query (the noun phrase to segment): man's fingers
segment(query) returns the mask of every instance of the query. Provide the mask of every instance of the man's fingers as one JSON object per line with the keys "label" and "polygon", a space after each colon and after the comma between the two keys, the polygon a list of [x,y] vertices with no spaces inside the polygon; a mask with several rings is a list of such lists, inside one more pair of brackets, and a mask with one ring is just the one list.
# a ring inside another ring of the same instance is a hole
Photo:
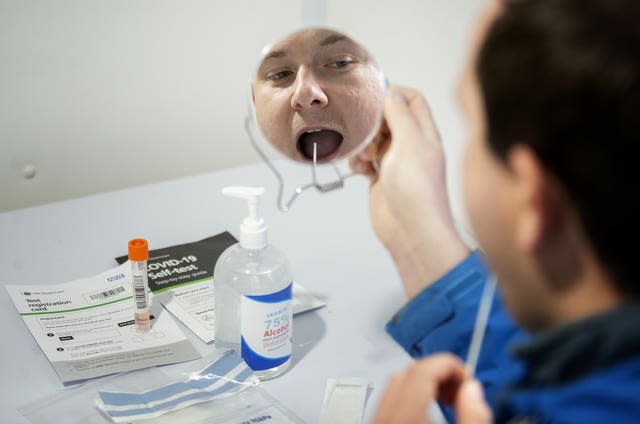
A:
{"label": "man's fingers", "polygon": [[409,105],[411,100],[418,94],[414,90],[406,89],[392,85],[389,89],[385,98],[385,108],[384,113],[387,124],[393,136],[409,134],[419,134],[422,130],[419,122],[413,114]]}
{"label": "man's fingers", "polygon": [[398,393],[403,393],[404,385],[404,373],[398,373],[391,378],[383,394],[382,399],[378,407],[378,411],[372,424],[381,424],[393,422],[393,417],[397,411]]}
{"label": "man's fingers", "polygon": [[418,361],[404,371],[393,376],[384,393],[374,423],[379,424],[386,423],[403,424],[428,423],[428,409],[432,402],[439,397],[441,388],[451,382],[459,385],[464,375],[464,365],[459,359],[450,354],[439,354]]}
{"label": "man's fingers", "polygon": [[367,177],[371,183],[375,182],[378,176],[375,168],[371,161],[365,160],[358,155],[356,155],[349,159],[349,165],[352,171],[355,173],[361,174]]}
{"label": "man's fingers", "polygon": [[420,92],[414,89],[407,88],[396,86],[391,86],[387,95],[385,103],[385,116],[392,133],[396,135],[396,131],[418,131],[430,141],[439,141],[439,135],[433,119],[430,107]]}
{"label": "man's fingers", "polygon": [[456,397],[450,392],[457,389],[460,385],[464,378],[464,365],[458,358],[451,354],[442,354],[438,354],[416,362],[406,371],[407,377],[407,385],[417,387],[423,386],[422,392],[413,392],[418,396],[413,402],[428,404],[432,400],[448,400],[452,401]]}
{"label": "man's fingers", "polygon": [[419,378],[426,379],[430,381],[436,382],[438,386],[443,383],[450,380],[458,380],[462,381],[465,372],[464,365],[456,356],[448,353],[440,353],[421,360],[412,365],[414,371],[412,374]]}
{"label": "man's fingers", "polygon": [[478,381],[474,380],[470,380],[465,382],[459,390],[455,405],[457,421],[460,424],[489,424],[493,421],[492,413],[484,397],[482,387]]}
{"label": "man's fingers", "polygon": [[409,99],[409,106],[423,133],[426,137],[428,141],[439,143],[440,139],[439,133],[434,121],[431,109],[426,100],[422,95],[417,92]]}

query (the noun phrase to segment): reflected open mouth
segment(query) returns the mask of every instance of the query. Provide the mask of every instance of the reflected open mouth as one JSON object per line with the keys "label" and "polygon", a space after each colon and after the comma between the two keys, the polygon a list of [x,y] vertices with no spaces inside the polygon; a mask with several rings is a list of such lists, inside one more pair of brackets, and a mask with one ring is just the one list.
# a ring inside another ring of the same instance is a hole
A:
{"label": "reflected open mouth", "polygon": [[342,134],[334,130],[322,129],[314,129],[303,132],[299,137],[297,143],[297,149],[303,157],[313,162],[313,158],[314,142],[317,146],[316,158],[317,162],[326,162],[333,158],[336,154],[344,138]]}

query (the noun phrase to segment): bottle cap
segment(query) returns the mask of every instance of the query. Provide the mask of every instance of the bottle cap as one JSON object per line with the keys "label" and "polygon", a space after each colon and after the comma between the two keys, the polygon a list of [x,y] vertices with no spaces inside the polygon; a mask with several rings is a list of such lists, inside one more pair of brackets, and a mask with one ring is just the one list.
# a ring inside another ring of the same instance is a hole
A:
{"label": "bottle cap", "polygon": [[135,261],[144,261],[149,258],[148,245],[147,240],[140,238],[129,240],[128,245],[128,256],[130,260]]}
{"label": "bottle cap", "polygon": [[258,206],[260,196],[264,194],[264,187],[258,187],[232,186],[223,188],[222,193],[227,196],[239,198],[246,200],[248,205],[248,215],[243,221],[240,226],[240,245],[247,249],[261,249],[267,245],[267,226],[263,218],[259,217]]}

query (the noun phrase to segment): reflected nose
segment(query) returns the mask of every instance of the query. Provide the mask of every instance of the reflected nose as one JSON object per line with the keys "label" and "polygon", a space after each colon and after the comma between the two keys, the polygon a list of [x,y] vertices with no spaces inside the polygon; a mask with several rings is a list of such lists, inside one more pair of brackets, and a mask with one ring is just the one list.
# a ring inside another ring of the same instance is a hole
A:
{"label": "reflected nose", "polygon": [[328,97],[320,85],[315,76],[311,71],[303,67],[299,69],[294,85],[294,90],[291,99],[291,107],[295,110],[300,110],[311,107],[323,107],[327,105],[328,101]]}

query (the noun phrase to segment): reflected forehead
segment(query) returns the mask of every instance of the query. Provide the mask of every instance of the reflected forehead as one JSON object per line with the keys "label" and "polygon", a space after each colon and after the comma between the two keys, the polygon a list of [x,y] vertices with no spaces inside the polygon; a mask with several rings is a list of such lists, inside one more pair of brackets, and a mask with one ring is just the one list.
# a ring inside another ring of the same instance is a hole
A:
{"label": "reflected forehead", "polygon": [[361,63],[373,64],[377,69],[377,65],[364,47],[343,33],[325,29],[316,28],[300,31],[290,35],[272,45],[266,47],[263,58],[260,62],[254,75],[255,81],[264,80],[268,70],[283,66],[290,67],[297,67],[303,64],[310,64],[319,59],[321,55],[343,53],[358,58]]}
{"label": "reflected forehead", "polygon": [[268,59],[285,57],[287,56],[287,52],[284,50],[276,50],[271,52],[265,56],[264,60],[268,60]]}
{"label": "reflected forehead", "polygon": [[287,39],[275,45],[268,54],[265,55],[264,60],[274,59],[286,57],[290,55],[292,50],[295,49],[307,50],[306,47],[310,45],[313,46],[314,44],[318,47],[326,47],[342,41],[347,41],[354,45],[357,44],[344,35],[337,33],[330,33],[322,38],[316,43],[314,43],[314,38],[317,38],[321,34],[315,34],[312,32],[301,32],[303,33],[298,33]]}
{"label": "reflected forehead", "polygon": [[341,34],[331,34],[322,40],[318,45],[322,47],[337,43],[337,42],[349,39],[345,36]]}

